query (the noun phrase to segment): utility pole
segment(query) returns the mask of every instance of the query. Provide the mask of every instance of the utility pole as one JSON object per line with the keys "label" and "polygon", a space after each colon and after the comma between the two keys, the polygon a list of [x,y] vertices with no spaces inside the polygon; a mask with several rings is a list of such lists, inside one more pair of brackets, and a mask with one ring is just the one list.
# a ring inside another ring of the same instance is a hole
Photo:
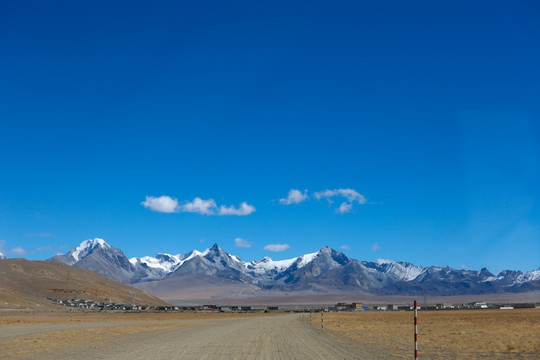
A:
{"label": "utility pole", "polygon": [[136,290],[129,290],[129,293],[131,297],[131,303],[132,307],[135,307],[136,303],[135,305],[135,298],[138,291]]}

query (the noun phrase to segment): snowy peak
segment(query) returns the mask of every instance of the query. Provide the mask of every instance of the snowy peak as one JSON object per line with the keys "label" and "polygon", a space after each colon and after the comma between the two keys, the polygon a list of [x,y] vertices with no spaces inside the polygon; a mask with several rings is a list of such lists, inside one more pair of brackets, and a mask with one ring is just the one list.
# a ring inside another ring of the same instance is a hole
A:
{"label": "snowy peak", "polygon": [[344,253],[337,251],[325,245],[321,250],[316,253],[308,254],[303,256],[303,261],[298,265],[306,266],[309,264],[315,264],[319,267],[323,269],[330,269],[337,268],[343,266],[347,264],[351,261]]}
{"label": "snowy peak", "polygon": [[111,249],[111,246],[102,239],[98,238],[90,239],[84,241],[77,247],[70,252],[70,254],[76,262],[80,260],[87,255],[93,251],[96,247],[100,247],[104,249]]}
{"label": "snowy peak", "polygon": [[57,255],[47,260],[52,261],[60,262],[77,267],[87,269],[98,273],[103,276],[126,283],[132,282],[136,277],[137,270],[134,266],[125,256],[121,250],[113,247],[100,238],[86,240],[76,247],[64,255]]}
{"label": "snowy peak", "polygon": [[215,243],[212,247],[206,250],[205,253],[204,257],[209,258],[207,259],[220,258],[226,258],[229,256],[228,255],[224,250],[219,247],[217,243]]}
{"label": "snowy peak", "polygon": [[244,262],[239,258],[235,255],[229,254],[219,247],[218,244],[214,244],[211,248],[207,249],[201,256],[208,261],[216,266],[221,269],[229,268],[232,269],[241,270],[244,266]]}
{"label": "snowy peak", "polygon": [[97,249],[101,249],[105,252],[114,252],[115,249],[108,244],[101,238],[96,238],[92,239],[89,239],[82,242],[76,247],[64,255],[57,255],[50,259],[49,260],[65,263],[69,265],[73,265],[79,262],[84,259],[89,255],[93,253]]}
{"label": "snowy peak", "polygon": [[0,251],[0,260],[5,259],[6,259],[6,256],[2,253]]}

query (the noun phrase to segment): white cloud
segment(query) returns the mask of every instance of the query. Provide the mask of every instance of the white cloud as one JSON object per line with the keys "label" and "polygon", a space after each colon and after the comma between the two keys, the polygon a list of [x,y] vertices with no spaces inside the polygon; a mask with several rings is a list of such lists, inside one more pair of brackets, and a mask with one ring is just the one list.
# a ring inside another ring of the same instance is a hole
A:
{"label": "white cloud", "polygon": [[235,246],[238,247],[247,248],[251,248],[252,245],[251,242],[248,241],[244,239],[240,238],[235,238]]}
{"label": "white cloud", "polygon": [[380,246],[379,246],[378,242],[376,242],[372,245],[371,250],[374,251],[380,250]]}
{"label": "white cloud", "polygon": [[247,202],[243,202],[239,205],[241,206],[237,209],[234,205],[232,205],[228,207],[224,206],[220,206],[218,215],[232,215],[243,216],[248,215],[256,211],[255,207],[246,203]]}
{"label": "white cloud", "polygon": [[265,246],[264,249],[265,250],[276,252],[284,251],[290,248],[291,247],[287,244],[269,244]]}
{"label": "white cloud", "polygon": [[350,250],[350,246],[346,244],[345,244],[341,246],[341,249],[346,250]]}
{"label": "white cloud", "polygon": [[24,248],[20,247],[16,247],[11,250],[11,254],[19,255],[23,255],[27,254],[27,252]]}
{"label": "white cloud", "polygon": [[288,192],[288,196],[289,197],[278,200],[280,204],[285,205],[298,204],[304,201],[308,198],[307,191],[308,190],[304,190],[303,194],[300,190],[296,189],[292,189]]}
{"label": "white cloud", "polygon": [[196,197],[192,202],[188,202],[180,206],[179,205],[179,210],[183,212],[198,213],[204,215],[214,215],[217,206],[215,201],[212,199],[204,200],[198,197]]}
{"label": "white cloud", "polygon": [[169,213],[178,212],[178,200],[169,196],[164,195],[159,197],[150,196],[146,196],[146,200],[140,204],[144,206],[144,207],[156,212]]}
{"label": "white cloud", "polygon": [[359,204],[364,204],[368,201],[365,196],[352,189],[346,188],[348,189],[343,189],[325,190],[320,192],[316,192],[314,195],[315,198],[320,200],[321,199],[326,198],[331,205],[333,202],[332,197],[341,197],[346,199],[346,201],[341,203],[339,207],[335,211],[336,213],[343,214],[352,211],[353,205],[355,202]]}
{"label": "white cloud", "polygon": [[178,200],[169,196],[164,195],[159,197],[147,196],[145,201],[141,203],[144,207],[156,212],[169,213],[187,212],[188,213],[197,213],[203,215],[218,215],[222,216],[227,215],[234,215],[241,216],[248,215],[256,211],[255,207],[244,202],[243,201],[237,209],[234,205],[228,206],[221,205],[219,208],[214,199],[210,199],[206,200],[199,197],[194,198],[192,202],[184,202],[183,204],[179,204]]}

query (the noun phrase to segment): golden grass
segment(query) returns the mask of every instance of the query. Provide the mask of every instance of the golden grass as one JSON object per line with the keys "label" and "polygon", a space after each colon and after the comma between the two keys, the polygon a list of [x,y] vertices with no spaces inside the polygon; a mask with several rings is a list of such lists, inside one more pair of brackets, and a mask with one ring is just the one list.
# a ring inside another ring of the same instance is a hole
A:
{"label": "golden grass", "polygon": [[116,326],[51,332],[23,337],[3,342],[0,345],[1,359],[15,359],[36,358],[36,355],[43,353],[71,347],[81,347],[104,342],[113,342],[117,337],[156,330],[182,326],[196,326],[196,323],[160,323],[162,324]]}
{"label": "golden grass", "polygon": [[[500,359],[505,358],[540,359],[540,309],[516,309],[512,310],[473,310],[451,311],[418,311],[419,350],[419,357],[426,359]],[[378,349],[396,359],[410,358],[414,348],[413,312],[393,312],[324,313],[324,322],[325,330],[329,330],[332,335],[343,335],[353,339],[371,348]],[[313,319],[313,326],[320,327],[320,317],[318,313]]]}

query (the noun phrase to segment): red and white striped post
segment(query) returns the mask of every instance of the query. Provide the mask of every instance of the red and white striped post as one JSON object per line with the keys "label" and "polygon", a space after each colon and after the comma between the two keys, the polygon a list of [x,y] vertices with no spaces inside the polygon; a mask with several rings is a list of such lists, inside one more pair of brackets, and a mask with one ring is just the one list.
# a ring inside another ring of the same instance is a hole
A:
{"label": "red and white striped post", "polygon": [[418,358],[418,344],[417,321],[417,302],[418,301],[414,300],[414,359],[417,360]]}
{"label": "red and white striped post", "polygon": [[321,308],[321,331],[324,332],[324,310],[325,309]]}

